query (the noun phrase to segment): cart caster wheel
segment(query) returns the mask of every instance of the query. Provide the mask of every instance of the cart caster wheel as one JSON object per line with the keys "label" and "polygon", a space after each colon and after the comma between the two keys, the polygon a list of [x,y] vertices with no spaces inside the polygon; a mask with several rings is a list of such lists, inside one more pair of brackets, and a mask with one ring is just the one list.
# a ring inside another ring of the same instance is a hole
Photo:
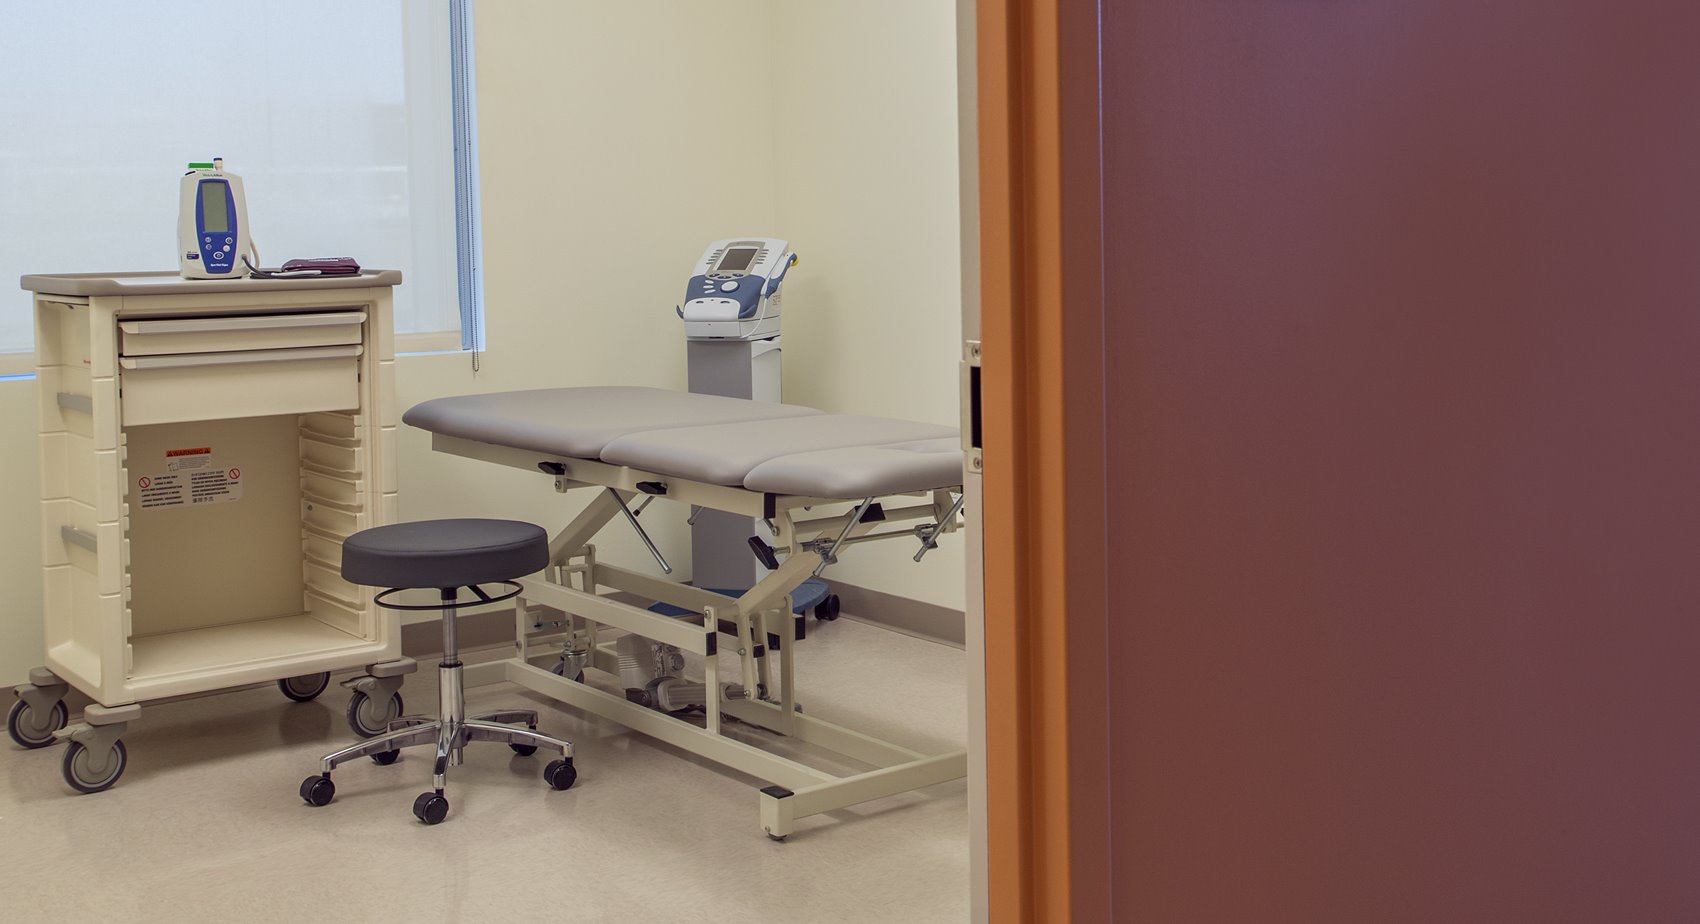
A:
{"label": "cart caster wheel", "polygon": [[419,795],[416,799],[413,806],[413,813],[423,824],[432,825],[440,823],[445,819],[449,808],[448,802],[442,794],[435,792],[426,792]]}
{"label": "cart caster wheel", "polygon": [[835,621],[839,616],[841,603],[837,594],[830,594],[815,607],[814,612],[817,619],[821,621]]}
{"label": "cart caster wheel", "polygon": [[778,843],[784,843],[787,839],[788,835],[775,835],[771,833],[767,833],[767,838],[771,841]]}
{"label": "cart caster wheel", "polygon": [[351,696],[346,712],[346,718],[351,729],[358,737],[371,738],[388,730],[389,723],[403,714],[403,702],[399,693],[391,695],[387,708],[379,707],[372,698],[362,691],[357,691]]}
{"label": "cart caster wheel", "polygon": [[333,800],[335,793],[335,785],[328,776],[319,775],[306,778],[301,785],[299,791],[302,798],[308,805],[319,807],[329,804]]}
{"label": "cart caster wheel", "polygon": [[328,687],[330,680],[329,671],[316,674],[312,674],[278,680],[277,684],[283,694],[289,699],[296,702],[308,702],[314,700]]}
{"label": "cart caster wheel", "polygon": [[63,700],[56,702],[46,715],[39,714],[20,698],[13,704],[8,713],[7,730],[13,741],[23,748],[30,749],[45,747],[55,741],[54,732],[65,727],[68,721],[68,710]]}
{"label": "cart caster wheel", "polygon": [[393,764],[399,759],[400,753],[399,749],[375,753],[370,755],[372,760],[377,764],[386,766]]}
{"label": "cart caster wheel", "polygon": [[543,775],[544,779],[554,790],[565,790],[571,787],[576,780],[577,775],[571,758],[562,758],[550,762],[545,768]]}
{"label": "cart caster wheel", "polygon": [[127,761],[127,753],[122,741],[115,741],[101,767],[94,766],[95,761],[89,749],[80,742],[72,741],[68,746],[62,762],[62,771],[65,781],[74,788],[83,793],[93,793],[103,791],[115,784],[124,771]]}

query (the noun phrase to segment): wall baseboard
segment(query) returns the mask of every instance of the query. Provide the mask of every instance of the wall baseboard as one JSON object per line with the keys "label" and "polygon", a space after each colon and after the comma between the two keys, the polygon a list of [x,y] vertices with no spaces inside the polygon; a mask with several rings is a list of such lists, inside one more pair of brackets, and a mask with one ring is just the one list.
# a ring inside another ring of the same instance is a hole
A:
{"label": "wall baseboard", "polygon": [[832,592],[839,596],[843,614],[912,636],[961,648],[965,647],[965,611],[843,583],[831,583]]}
{"label": "wall baseboard", "polygon": [[[464,608],[459,612],[456,622],[457,645],[461,651],[470,652],[514,645],[514,609],[509,605],[480,610]],[[423,668],[426,659],[436,659],[443,651],[441,619],[427,619],[402,625],[402,655],[420,660]],[[543,613],[540,608],[534,615],[541,617]]]}

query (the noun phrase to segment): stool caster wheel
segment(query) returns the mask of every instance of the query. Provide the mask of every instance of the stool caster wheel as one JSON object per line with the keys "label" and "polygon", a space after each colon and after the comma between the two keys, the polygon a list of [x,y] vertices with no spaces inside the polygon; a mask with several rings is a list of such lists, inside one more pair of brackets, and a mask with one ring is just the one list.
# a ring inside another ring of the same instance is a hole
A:
{"label": "stool caster wheel", "polygon": [[372,760],[377,764],[386,766],[394,763],[399,759],[400,753],[399,749],[375,753],[370,755]]}
{"label": "stool caster wheel", "polygon": [[103,791],[115,784],[124,771],[127,763],[127,753],[122,741],[114,741],[110,750],[101,762],[103,766],[96,767],[92,752],[81,742],[72,740],[67,747],[62,764],[63,777],[68,784],[82,793],[93,793]]}
{"label": "stool caster wheel", "polygon": [[544,779],[554,790],[565,790],[571,787],[576,780],[577,774],[570,757],[552,761],[545,768],[543,775]]}
{"label": "stool caster wheel", "polygon": [[63,700],[56,702],[46,715],[39,714],[24,700],[20,699],[14,702],[8,713],[7,730],[13,741],[23,748],[32,749],[48,746],[55,741],[54,732],[65,727],[68,721],[68,710]]}
{"label": "stool caster wheel", "polygon": [[277,684],[283,694],[289,699],[296,702],[309,702],[316,698],[328,687],[330,679],[329,671],[278,680]]}
{"label": "stool caster wheel", "polygon": [[304,801],[309,805],[319,807],[329,804],[333,800],[335,793],[335,785],[329,777],[320,775],[306,778],[300,786],[299,792]]}
{"label": "stool caster wheel", "polygon": [[403,702],[399,693],[393,694],[386,706],[381,706],[363,691],[356,691],[350,698],[345,716],[351,729],[358,737],[371,738],[388,730],[389,723],[403,714]]}
{"label": "stool caster wheel", "polygon": [[433,792],[426,792],[419,795],[416,799],[413,806],[413,813],[423,824],[434,825],[443,821],[446,817],[449,807],[448,801],[441,793]]}
{"label": "stool caster wheel", "polygon": [[[509,746],[517,755],[524,757],[529,757],[536,753],[539,748],[535,745],[519,743],[510,743]],[[536,725],[528,725],[528,730],[536,732]]]}

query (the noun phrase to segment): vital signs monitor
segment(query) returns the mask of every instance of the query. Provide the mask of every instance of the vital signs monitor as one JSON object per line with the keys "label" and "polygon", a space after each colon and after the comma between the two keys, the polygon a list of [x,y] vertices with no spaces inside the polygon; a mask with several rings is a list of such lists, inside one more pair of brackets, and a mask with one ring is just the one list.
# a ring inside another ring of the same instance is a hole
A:
{"label": "vital signs monitor", "polygon": [[180,184],[179,237],[178,249],[181,277],[205,279],[236,278],[248,275],[245,268],[239,268],[242,257],[247,255],[255,266],[259,262],[249,232],[244,192],[240,177],[224,171],[222,158],[216,158],[210,163],[191,163]]}

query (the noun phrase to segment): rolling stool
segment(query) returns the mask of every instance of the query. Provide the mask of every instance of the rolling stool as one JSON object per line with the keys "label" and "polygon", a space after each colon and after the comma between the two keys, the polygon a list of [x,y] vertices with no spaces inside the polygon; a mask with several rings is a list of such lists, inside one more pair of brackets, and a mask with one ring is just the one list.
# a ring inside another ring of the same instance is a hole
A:
{"label": "rolling stool", "polygon": [[[521,589],[514,579],[540,570],[548,564],[548,539],[542,527],[517,521],[478,519],[446,519],[395,524],[359,531],[343,542],[341,575],[352,584],[389,588],[374,596],[376,605],[397,610],[441,610],[444,653],[440,668],[439,717],[409,716],[390,721],[387,732],[324,757],[322,774],[305,779],[299,793],[309,805],[326,806],[335,796],[330,772],[340,763],[367,755],[382,766],[395,762],[401,748],[436,743],[433,790],[416,797],[412,812],[425,824],[437,824],[445,818],[449,807],[444,792],[446,767],[461,764],[463,747],[470,741],[500,741],[524,757],[544,746],[563,754],[544,769],[543,778],[556,790],[568,789],[576,779],[571,743],[536,732],[536,710],[506,710],[465,719],[461,664],[456,645],[456,614],[459,589],[466,586],[482,604],[515,598]],[[436,606],[403,605],[386,599],[404,589],[438,588],[441,602]],[[502,583],[507,592],[491,597],[479,584]],[[524,723],[524,728],[500,723]]]}

